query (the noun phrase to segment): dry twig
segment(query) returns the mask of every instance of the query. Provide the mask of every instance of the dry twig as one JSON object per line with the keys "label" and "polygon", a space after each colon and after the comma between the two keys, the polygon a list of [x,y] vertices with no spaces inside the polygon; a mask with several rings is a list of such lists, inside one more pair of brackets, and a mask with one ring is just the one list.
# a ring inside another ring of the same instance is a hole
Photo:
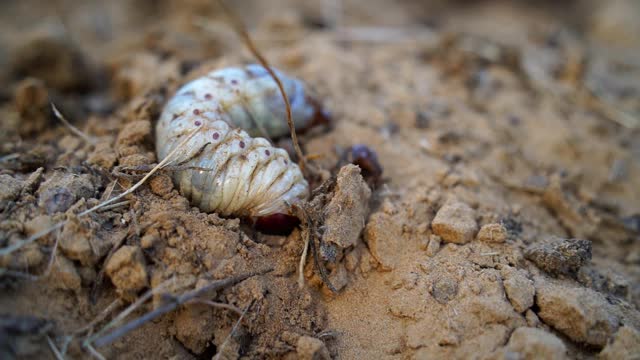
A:
{"label": "dry twig", "polygon": [[170,302],[127,323],[121,327],[106,335],[95,338],[87,339],[86,345],[92,344],[97,347],[101,347],[107,345],[148,322],[176,309],[177,307],[198,297],[209,291],[224,288],[235,284],[253,276],[266,273],[272,271],[272,269],[268,269],[264,271],[248,273],[212,282],[212,283],[199,289],[187,292],[175,298]]}

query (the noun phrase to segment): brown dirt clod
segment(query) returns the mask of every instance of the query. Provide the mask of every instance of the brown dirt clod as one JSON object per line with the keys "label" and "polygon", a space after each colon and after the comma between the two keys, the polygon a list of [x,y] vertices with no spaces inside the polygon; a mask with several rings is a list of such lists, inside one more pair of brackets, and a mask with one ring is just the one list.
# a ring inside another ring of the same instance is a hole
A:
{"label": "brown dirt clod", "polygon": [[505,349],[504,359],[515,357],[525,360],[541,359],[560,360],[566,359],[567,348],[561,340],[553,334],[537,328],[525,327],[520,327],[513,332]]}
{"label": "brown dirt clod", "polygon": [[307,336],[301,336],[298,340],[296,345],[296,349],[297,353],[299,359],[304,360],[327,360],[332,359],[324,343],[319,339]]}
{"label": "brown dirt clod", "polygon": [[22,188],[22,182],[9,175],[3,174],[0,177],[0,210],[3,210],[19,197]]}
{"label": "brown dirt clod", "polygon": [[536,303],[540,310],[538,314],[542,320],[575,341],[592,345],[600,348],[606,345],[609,339],[619,327],[620,320],[614,311],[612,306],[601,294],[589,289],[563,286],[547,282],[536,282]]}
{"label": "brown dirt clod", "polygon": [[553,275],[566,274],[576,274],[583,265],[592,258],[591,252],[592,246],[590,241],[582,239],[552,239],[550,242],[534,244],[527,249],[525,253],[525,257],[530,260],[543,270]]}
{"label": "brown dirt clod", "polygon": [[144,258],[139,247],[133,246],[123,246],[117,250],[109,260],[105,266],[106,273],[109,277],[119,293],[126,298],[129,298],[149,285],[148,274]]}
{"label": "brown dirt clod", "polygon": [[478,230],[477,224],[474,211],[465,203],[454,200],[448,200],[438,211],[431,225],[435,234],[441,237],[444,242],[448,242],[462,244],[470,242],[475,236]]}
{"label": "brown dirt clod", "polygon": [[333,244],[341,249],[346,249],[355,246],[365,225],[369,210],[369,203],[371,191],[360,174],[360,170],[357,166],[351,165],[346,165],[340,169],[337,178],[333,196],[324,209],[325,215],[325,220],[324,224],[326,228],[323,238],[324,242]]}
{"label": "brown dirt clod", "polygon": [[503,243],[507,238],[508,234],[506,229],[503,224],[494,223],[483,225],[477,235],[478,240],[491,243]]}

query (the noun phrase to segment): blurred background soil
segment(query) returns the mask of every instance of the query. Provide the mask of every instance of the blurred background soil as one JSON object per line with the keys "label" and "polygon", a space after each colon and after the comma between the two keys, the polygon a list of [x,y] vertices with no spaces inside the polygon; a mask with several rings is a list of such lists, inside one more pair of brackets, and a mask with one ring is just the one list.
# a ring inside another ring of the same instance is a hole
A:
{"label": "blurred background soil", "polygon": [[[141,177],[139,169],[156,163],[153,125],[166,100],[184,83],[211,69],[255,62],[214,0],[5,1],[0,6],[0,247],[5,248],[64,219],[65,227],[0,258],[0,357],[9,358],[75,358],[218,358],[489,359],[638,358],[640,347],[640,9],[636,0],[478,1],[285,0],[229,2],[271,64],[309,83],[333,117],[332,128],[312,131],[302,136],[303,147],[323,169],[333,170],[347,147],[361,142],[375,150],[384,169],[382,183],[370,192],[354,168],[344,167],[322,210],[324,241],[338,249],[338,255],[322,258],[338,294],[323,285],[310,260],[305,269],[306,287],[297,286],[297,264],[303,246],[299,229],[287,237],[261,235],[242,222],[200,212],[174,189],[168,172],[161,172],[122,202],[84,217],[77,214],[125,190]],[[159,289],[129,317],[139,316],[215,280],[262,269],[272,270],[208,294],[205,298],[234,306],[232,310],[193,301],[90,353],[94,336],[120,311],[151,289]],[[54,116],[49,103],[53,101],[67,119],[85,135],[77,135]],[[233,331],[239,315],[234,310],[246,313]]]}

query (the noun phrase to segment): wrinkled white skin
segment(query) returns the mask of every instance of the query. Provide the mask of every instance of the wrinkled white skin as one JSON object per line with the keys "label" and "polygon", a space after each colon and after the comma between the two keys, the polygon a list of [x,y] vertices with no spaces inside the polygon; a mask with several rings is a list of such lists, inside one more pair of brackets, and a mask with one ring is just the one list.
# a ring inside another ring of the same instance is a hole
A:
{"label": "wrinkled white skin", "polygon": [[[275,83],[261,66],[250,65],[245,68],[228,68],[210,73],[185,85],[166,105],[156,127],[156,149],[158,158],[163,159],[187,136],[200,127],[198,133],[178,151],[172,163],[203,169],[191,169],[175,172],[173,178],[181,193],[204,212],[215,212],[224,216],[263,216],[278,213],[289,214],[289,206],[307,198],[309,193],[308,184],[297,165],[291,162],[285,150],[273,147],[265,138],[253,138],[238,126],[246,126],[254,133],[261,133],[255,125],[258,121],[271,136],[288,132],[283,101]],[[305,99],[302,83],[277,72],[291,101],[295,123],[304,124],[310,122],[315,110]],[[284,130],[281,129],[280,123],[284,124]]]}
{"label": "wrinkled white skin", "polygon": [[[283,98],[274,80],[262,66],[253,64],[245,67],[232,67],[214,71],[183,86],[177,93],[176,97],[182,96],[195,103],[200,103],[199,108],[214,111],[219,108],[223,117],[232,127],[244,129],[249,135],[276,138],[289,134],[289,129],[286,119],[286,110]],[[289,99],[292,113],[292,117],[295,127],[299,130],[308,126],[312,120],[316,109],[307,99],[308,91],[302,81],[285,75],[277,69],[273,69],[280,80]],[[205,98],[205,94],[211,94],[211,101]]]}

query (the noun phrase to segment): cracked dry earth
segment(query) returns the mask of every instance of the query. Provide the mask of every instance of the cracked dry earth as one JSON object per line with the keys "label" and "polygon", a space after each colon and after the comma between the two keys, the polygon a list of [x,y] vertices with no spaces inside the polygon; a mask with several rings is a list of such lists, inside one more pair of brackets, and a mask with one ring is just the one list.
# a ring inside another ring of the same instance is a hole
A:
{"label": "cracked dry earth", "polygon": [[[481,22],[469,21],[467,5],[442,28],[425,27],[405,38],[377,43],[340,38],[334,30],[318,28],[319,7],[280,1],[263,13],[260,6],[236,8],[246,21],[256,21],[252,33],[271,64],[311,84],[333,116],[333,126],[304,134],[300,141],[318,166],[337,176],[335,182],[314,203],[321,238],[320,258],[338,292],[333,294],[323,283],[310,259],[304,270],[305,286],[299,289],[297,269],[306,229],[296,229],[288,237],[262,235],[238,219],[226,219],[194,209],[175,189],[168,171],[161,171],[121,203],[81,217],[77,214],[127,189],[142,176],[141,169],[158,162],[154,152],[153,126],[166,100],[182,84],[211,69],[254,61],[227,25],[217,8],[194,1],[182,6],[134,7],[118,0],[106,8],[114,21],[130,10],[132,18],[113,29],[112,40],[102,47],[91,32],[77,34],[75,45],[49,28],[19,35],[5,30],[2,40],[12,51],[3,54],[5,83],[1,100],[0,244],[4,248],[65,219],[64,227],[0,259],[0,352],[3,358],[53,358],[50,342],[68,358],[90,357],[87,341],[128,305],[152,289],[157,289],[128,319],[139,317],[215,280],[267,269],[273,270],[206,294],[202,299],[227,304],[247,313],[233,332],[238,313],[202,302],[189,302],[96,350],[106,358],[219,358],[464,359],[634,359],[640,352],[640,142],[633,121],[640,112],[640,68],[632,55],[597,48],[591,36],[603,36],[601,30],[579,34],[561,26],[538,29],[532,37],[527,26],[549,14],[485,5],[498,19],[516,17],[497,34]],[[347,147],[362,143],[375,150],[385,171],[379,184],[370,188],[353,164],[335,168]],[[399,23],[415,23],[412,2],[403,2],[380,18],[367,12],[368,6],[385,12],[385,2],[348,6],[347,20],[376,19]],[[84,140],[55,119],[48,106],[51,98],[71,122],[91,138]],[[193,23],[203,14],[211,15],[206,31]],[[148,20],[147,11],[165,22],[166,29]],[[71,28],[86,26],[69,19]],[[139,36],[124,39],[136,29]]]}

